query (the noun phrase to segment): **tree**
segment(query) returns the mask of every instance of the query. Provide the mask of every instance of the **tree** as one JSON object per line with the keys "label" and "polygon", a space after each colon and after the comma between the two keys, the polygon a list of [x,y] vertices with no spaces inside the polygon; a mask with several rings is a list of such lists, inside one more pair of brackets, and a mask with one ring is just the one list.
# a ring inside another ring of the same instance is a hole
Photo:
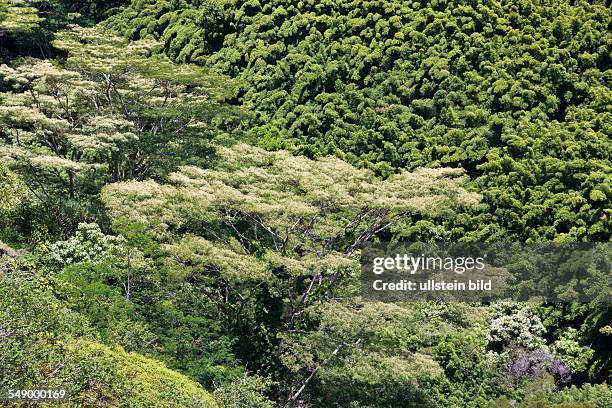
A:
{"label": "tree", "polygon": [[0,36],[1,36],[8,32],[28,32],[37,27],[42,20],[42,19],[38,14],[38,10],[32,6],[32,2],[25,0],[2,0],[0,3]]}
{"label": "tree", "polygon": [[[149,41],[130,43],[96,28],[75,27],[56,35],[53,45],[69,54],[64,64],[26,58],[13,68],[4,65],[0,67],[0,77],[7,92],[0,93],[0,139],[3,146],[2,161],[19,171],[31,191],[54,217],[64,231],[72,229],[79,218],[80,206],[106,182],[163,175],[182,161],[201,160],[213,152],[210,143],[212,129],[223,130],[225,119],[231,120],[231,110],[223,107],[220,102],[227,89],[220,89],[220,78],[202,69],[184,65],[180,67],[153,53],[157,45]],[[67,219],[66,205],[76,217]]]}
{"label": "tree", "polygon": [[463,189],[461,172],[453,169],[419,169],[412,173],[403,172],[382,182],[371,171],[357,169],[337,158],[329,157],[316,160],[293,156],[286,151],[270,152],[251,146],[239,144],[231,148],[219,148],[219,155],[224,158],[211,170],[186,165],[169,177],[170,184],[162,184],[152,181],[136,181],[110,184],[103,189],[102,196],[115,230],[121,233],[135,223],[145,225],[144,232],[162,243],[165,254],[165,265],[180,284],[180,291],[200,292],[220,306],[222,325],[237,337],[236,355],[248,366],[272,375],[280,375],[277,353],[269,353],[279,345],[279,333],[316,329],[317,324],[303,323],[305,309],[314,304],[354,295],[358,281],[357,253],[364,244],[401,226],[407,214],[431,215],[451,212],[457,208],[477,202],[478,196]]}

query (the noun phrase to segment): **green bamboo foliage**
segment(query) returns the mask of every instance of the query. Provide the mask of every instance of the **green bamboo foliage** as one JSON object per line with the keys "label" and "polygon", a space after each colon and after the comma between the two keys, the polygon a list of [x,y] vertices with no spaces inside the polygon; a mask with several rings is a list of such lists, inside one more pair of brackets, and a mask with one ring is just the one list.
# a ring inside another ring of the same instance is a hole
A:
{"label": "green bamboo foliage", "polygon": [[445,0],[430,2],[329,0],[319,1],[145,1],[137,1],[107,22],[108,26],[136,39],[144,38],[162,41],[167,54],[174,60],[212,66],[246,83],[239,95],[247,108],[258,112],[251,133],[256,143],[273,148],[287,148],[314,157],[332,153],[360,167],[371,168],[384,177],[401,168],[449,166],[465,168],[484,198],[482,207],[465,215],[459,223],[447,223],[446,233],[449,237],[479,240],[511,237],[523,240],[606,240],[610,235],[610,124],[610,10],[603,1],[477,1]]}

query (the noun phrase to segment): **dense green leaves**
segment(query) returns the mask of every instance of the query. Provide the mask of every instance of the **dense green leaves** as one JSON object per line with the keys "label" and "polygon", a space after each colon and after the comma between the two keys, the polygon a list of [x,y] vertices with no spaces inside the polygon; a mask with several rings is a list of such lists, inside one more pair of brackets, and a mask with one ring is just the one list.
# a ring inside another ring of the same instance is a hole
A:
{"label": "dense green leaves", "polygon": [[[377,303],[360,298],[360,248],[372,241],[609,241],[611,232],[612,93],[610,86],[611,12],[603,0],[468,1],[242,0],[0,0],[0,388],[66,387],[70,393],[66,406],[166,407],[377,407],[406,406],[459,408],[502,407],[604,407],[610,401],[612,316],[605,287],[598,287],[598,302],[557,304]],[[586,277],[558,288],[559,299],[570,298],[574,288],[607,282],[609,255],[598,250],[583,275],[572,257],[557,272]],[[538,250],[531,263],[518,259],[525,280],[518,289],[551,282],[536,266],[556,259]]]}
{"label": "dense green leaves", "polygon": [[264,147],[290,147],[300,153],[316,157],[330,153],[386,176],[398,168],[453,166],[466,168],[484,198],[483,206],[446,226],[453,238],[497,240],[510,237],[525,240],[608,240],[610,233],[610,114],[610,10],[603,1],[503,2],[438,1],[433,4],[418,2],[341,0],[287,2],[229,1],[151,1],[137,1],[106,23],[134,39],[151,38],[163,41],[166,53],[175,60],[212,66],[244,82],[240,96],[244,105],[255,111],[252,134]]}
{"label": "dense green leaves", "polygon": [[50,277],[44,278],[15,269],[3,259],[0,264],[0,349],[0,385],[5,389],[60,388],[66,390],[69,396],[70,406],[91,406],[104,401],[107,406],[147,407],[158,404],[191,407],[212,407],[217,406],[211,396],[198,384],[182,375],[170,370],[158,362],[136,354],[128,353],[118,346],[109,347],[99,343],[96,332],[83,315],[73,312],[58,302],[51,293],[68,291],[70,285]]}

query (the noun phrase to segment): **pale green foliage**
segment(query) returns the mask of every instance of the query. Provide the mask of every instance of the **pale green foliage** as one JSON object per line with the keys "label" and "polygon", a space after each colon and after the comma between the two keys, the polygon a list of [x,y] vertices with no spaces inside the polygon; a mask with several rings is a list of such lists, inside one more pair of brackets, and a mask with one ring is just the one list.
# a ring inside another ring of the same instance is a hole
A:
{"label": "pale green foliage", "polygon": [[167,264],[171,266],[186,265],[183,269],[183,273],[188,274],[193,272],[207,265],[214,265],[214,269],[230,280],[252,279],[257,280],[269,279],[272,275],[265,262],[253,256],[248,255],[241,251],[236,252],[229,247],[220,247],[211,242],[196,236],[186,236],[175,244],[164,247],[171,256],[167,258]]}
{"label": "pale green foliage", "polygon": [[69,55],[64,64],[25,58],[12,67],[0,65],[0,81],[7,92],[0,93],[0,161],[20,170],[28,184],[36,190],[41,200],[49,199],[49,190],[63,193],[73,199],[109,180],[115,181],[146,176],[156,172],[162,172],[178,163],[168,161],[166,156],[179,154],[191,143],[196,131],[202,139],[203,132],[211,129],[210,119],[216,112],[215,107],[230,87],[219,88],[219,79],[202,68],[174,64],[165,57],[153,54],[159,45],[150,41],[128,42],[97,27],[89,28],[71,26],[69,30],[57,33],[53,45]]}
{"label": "pale green foliage", "polygon": [[462,188],[461,172],[453,169],[420,169],[413,173],[403,172],[384,181],[377,179],[371,171],[355,168],[337,158],[329,157],[316,160],[293,156],[285,151],[267,152],[256,147],[240,144],[230,148],[221,148],[219,154],[224,158],[217,169],[185,167],[170,177],[174,185],[161,185],[151,181],[107,186],[103,196],[115,220],[128,219],[150,224],[155,236],[168,238],[174,228],[179,228],[189,222],[189,218],[218,219],[228,222],[242,214],[269,232],[276,249],[290,248],[310,242],[314,250],[326,245],[345,229],[352,231],[364,240],[378,230],[389,228],[404,214],[420,213],[428,215],[441,213],[456,206],[476,203],[478,196],[467,192]]}
{"label": "pale green foliage", "polygon": [[0,217],[12,217],[25,202],[30,198],[26,186],[17,174],[7,169],[0,167]]}
{"label": "pale green foliage", "polygon": [[[77,342],[70,346],[71,351],[75,353],[73,364],[75,369],[85,371],[84,379],[93,382],[100,381],[95,392],[74,398],[76,402],[87,404],[95,404],[103,398],[108,398],[112,401],[112,406],[144,407],[158,406],[194,408],[212,408],[218,406],[211,396],[197,383],[181,374],[167,368],[161,363],[149,358],[133,353],[126,352],[120,347],[109,347],[95,343]],[[106,375],[110,375],[111,382],[109,387],[104,381]]]}
{"label": "pale green foliage", "polygon": [[271,380],[255,375],[250,376],[242,376],[227,384],[222,385],[215,389],[213,395],[218,404],[224,408],[238,408],[242,407],[257,408],[272,408],[276,406],[273,402],[269,400],[262,395],[271,385]]}
{"label": "pale green foliage", "polygon": [[26,60],[24,64],[13,69],[5,65],[0,66],[0,76],[5,83],[11,85],[16,92],[12,92],[0,94],[1,103],[0,114],[2,130],[10,144],[3,146],[3,159],[8,160],[9,158],[25,160],[39,158],[42,163],[52,168],[52,160],[57,159],[58,168],[75,168],[79,166],[67,157],[65,136],[71,129],[70,123],[61,116],[63,112],[68,112],[72,107],[69,103],[79,96],[79,90],[92,87],[92,84],[83,81],[78,74],[59,69],[47,61]]}
{"label": "pale green foliage", "polygon": [[[71,195],[75,194],[75,182],[79,183],[88,172],[100,167],[92,159],[99,159],[100,154],[109,157],[108,150],[117,150],[120,144],[126,137],[120,126],[109,132],[107,123],[95,114],[87,114],[80,112],[89,104],[88,95],[96,92],[96,84],[87,80],[80,74],[57,67],[47,61],[26,60],[23,64],[13,68],[4,65],[0,67],[0,75],[5,83],[12,84],[15,92],[0,94],[0,98],[3,102],[0,108],[0,125],[8,143],[3,144],[2,159],[14,167],[22,167],[24,173],[35,179],[42,176],[53,180],[69,190]],[[107,132],[97,132],[100,127],[106,127]],[[108,148],[113,145],[118,145],[115,149]]]}
{"label": "pale green foliage", "polygon": [[[299,369],[304,365],[314,365],[319,356],[324,357],[331,355],[332,351],[343,343],[344,352],[350,354],[355,350],[363,349],[368,352],[374,352],[383,356],[388,353],[392,355],[407,357],[405,364],[410,364],[410,359],[422,359],[413,355],[414,347],[427,335],[423,327],[416,326],[412,324],[423,319],[426,305],[413,305],[409,307],[399,304],[372,302],[366,302],[356,299],[350,302],[329,302],[312,305],[305,310],[306,317],[320,319],[321,322],[316,331],[308,334],[298,333],[286,335],[287,341],[282,359],[290,369]],[[433,374],[440,374],[439,369],[433,362],[430,366]]]}
{"label": "pale green foliage", "polygon": [[6,32],[28,32],[37,27],[38,25],[43,19],[38,16],[38,10],[31,4],[34,2],[27,0],[0,0],[0,36]]}
{"label": "pale green foliage", "polygon": [[[298,379],[305,368],[310,372],[315,371],[320,394],[344,406],[355,400],[367,406],[371,404],[405,404],[410,402],[427,406],[431,401],[427,395],[427,384],[442,378],[445,373],[429,350],[421,346],[432,342],[432,334],[437,332],[442,337],[446,323],[442,320],[428,318],[428,312],[436,310],[435,305],[423,304],[406,305],[355,301],[333,302],[313,305],[306,309],[305,318],[321,321],[316,330],[308,333],[299,331],[283,335],[282,362],[292,374],[291,378]],[[299,382],[294,385],[293,392],[300,386]]]}
{"label": "pale green foliage", "polygon": [[123,38],[104,31],[97,27],[82,27],[75,25],[71,25],[68,30],[58,33],[53,42],[54,46],[69,53],[68,64],[90,74],[96,74],[101,75],[105,74],[128,75],[131,68],[139,71],[146,69],[147,58],[160,44],[153,41],[142,41],[128,42]]}
{"label": "pale green foliage", "polygon": [[347,258],[337,253],[330,253],[319,256],[311,253],[297,259],[292,257],[284,256],[277,252],[269,251],[260,256],[250,254],[234,240],[227,244],[219,242],[212,242],[196,236],[189,235],[182,238],[174,244],[170,244],[163,246],[167,253],[166,263],[174,269],[182,271],[179,274],[185,277],[203,270],[220,274],[220,276],[231,281],[266,281],[270,282],[275,279],[273,271],[277,268],[282,268],[292,276],[304,276],[312,273],[326,275],[339,271],[344,275],[354,274],[358,266],[355,261]]}
{"label": "pale green foliage", "polygon": [[376,178],[370,170],[357,169],[337,158],[329,157],[316,160],[293,156],[285,151],[270,152],[251,146],[239,144],[231,148],[222,148],[218,151],[223,159],[213,170],[187,166],[170,176],[171,184],[162,184],[152,181],[119,183],[106,185],[101,196],[118,231],[135,223],[146,226],[149,233],[166,244],[167,264],[184,277],[204,271],[219,275],[230,281],[251,281],[274,282],[274,270],[281,269],[293,276],[327,276],[333,281],[340,276],[354,276],[357,269],[356,259],[349,256],[378,232],[390,229],[407,214],[435,214],[475,202],[478,196],[463,190],[461,172],[450,169],[420,169],[413,173],[401,173],[384,181]]}
{"label": "pale green foliage", "polygon": [[[169,59],[155,53],[163,44],[152,40],[128,41],[99,27],[82,27],[75,25],[70,25],[68,30],[57,33],[53,42],[54,47],[68,52],[67,67],[81,71],[90,77],[101,76],[111,86],[124,80],[133,81],[132,88],[125,89],[126,95],[130,95],[129,90],[150,86],[157,82],[167,81],[159,88],[169,92],[169,95],[154,89],[152,95],[162,99],[167,97],[179,99],[172,102],[194,102],[212,97],[214,93],[221,91],[214,82],[220,78],[213,75],[206,69],[187,64],[174,64]],[[179,84],[188,85],[194,87],[206,88],[210,93],[185,93]],[[170,89],[163,89],[164,85]],[[118,104],[124,103],[118,100]]]}
{"label": "pale green foliage", "polygon": [[599,329],[600,333],[607,335],[611,335],[612,333],[612,326],[608,325],[607,325]]}

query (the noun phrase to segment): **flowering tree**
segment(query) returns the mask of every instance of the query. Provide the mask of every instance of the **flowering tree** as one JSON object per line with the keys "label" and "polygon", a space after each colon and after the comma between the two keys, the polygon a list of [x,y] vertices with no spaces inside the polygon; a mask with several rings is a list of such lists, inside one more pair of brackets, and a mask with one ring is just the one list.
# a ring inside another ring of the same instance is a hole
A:
{"label": "flowering tree", "polygon": [[[368,170],[356,168],[336,158],[330,157],[314,160],[294,156],[284,151],[270,152],[251,146],[239,144],[231,148],[220,148],[219,155],[224,158],[211,170],[188,166],[169,176],[171,183],[163,184],[152,181],[134,181],[107,185],[101,193],[115,230],[127,236],[135,225],[142,225],[140,231],[162,243],[165,264],[179,281],[182,289],[202,293],[225,311],[222,318],[228,330],[242,333],[249,359],[260,356],[254,363],[265,371],[272,363],[263,359],[276,359],[279,355],[269,352],[282,344],[280,334],[316,330],[318,323],[312,316],[336,309],[336,301],[355,294],[359,271],[357,256],[362,245],[400,227],[409,214],[428,216],[448,213],[459,207],[477,202],[478,196],[464,190],[462,172],[452,169],[419,169],[412,173],[402,172],[383,181]],[[297,399],[314,375],[294,368],[294,387],[289,398]],[[317,354],[318,365],[339,352],[346,344],[358,340],[342,335],[336,336],[327,356]],[[390,365],[397,364],[397,360],[382,358]],[[253,353],[253,347],[262,347],[259,353]]]}
{"label": "flowering tree", "polygon": [[32,6],[32,2],[25,0],[0,0],[0,36],[7,32],[27,32],[38,26],[38,23],[43,19],[38,16],[38,10]]}
{"label": "flowering tree", "polygon": [[[20,172],[32,192],[40,202],[46,204],[48,213],[57,214],[64,203],[81,201],[88,194],[95,193],[104,182],[163,175],[171,167],[180,163],[188,148],[190,157],[204,158],[211,153],[209,132],[213,129],[212,118],[222,121],[227,115],[222,115],[219,103],[228,88],[221,90],[218,78],[203,69],[184,65],[178,66],[163,57],[153,55],[158,45],[150,40],[129,43],[98,28],[73,27],[56,35],[53,45],[68,54],[65,63],[59,64],[46,60],[26,59],[11,66],[0,65],[0,82],[5,92],[0,92],[0,147],[0,161]],[[65,225],[69,229],[75,225]]]}

